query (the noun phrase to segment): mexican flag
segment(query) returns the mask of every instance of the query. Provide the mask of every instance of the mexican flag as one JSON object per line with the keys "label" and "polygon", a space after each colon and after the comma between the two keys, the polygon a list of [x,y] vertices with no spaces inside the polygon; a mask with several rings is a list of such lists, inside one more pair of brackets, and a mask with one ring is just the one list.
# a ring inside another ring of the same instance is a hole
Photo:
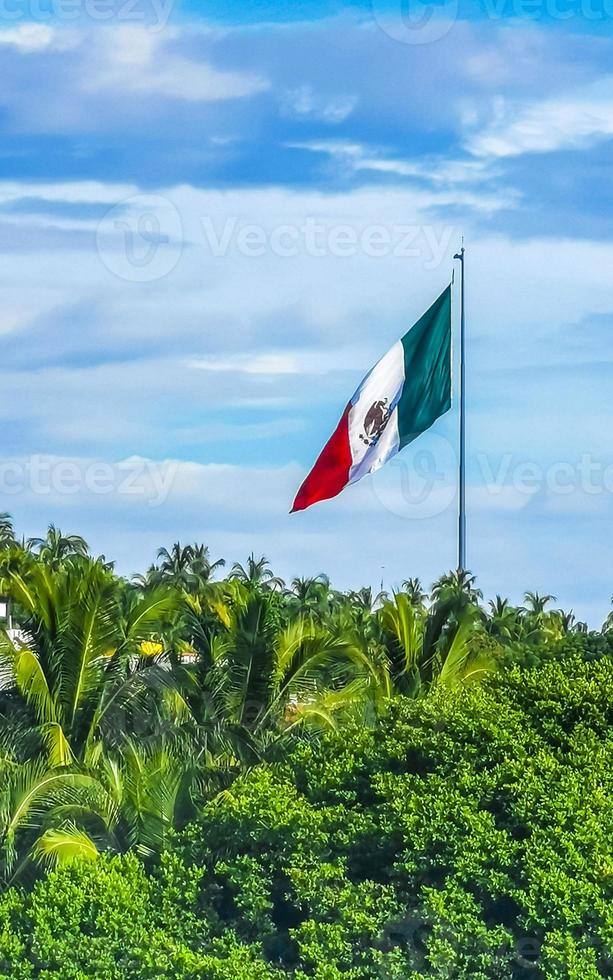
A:
{"label": "mexican flag", "polygon": [[377,470],[402,448],[431,426],[435,420],[449,410],[451,403],[451,286],[448,286],[428,310],[392,348],[382,357],[361,382],[345,409],[339,423],[298,492],[291,512],[302,510],[319,501],[336,496],[346,486]]}

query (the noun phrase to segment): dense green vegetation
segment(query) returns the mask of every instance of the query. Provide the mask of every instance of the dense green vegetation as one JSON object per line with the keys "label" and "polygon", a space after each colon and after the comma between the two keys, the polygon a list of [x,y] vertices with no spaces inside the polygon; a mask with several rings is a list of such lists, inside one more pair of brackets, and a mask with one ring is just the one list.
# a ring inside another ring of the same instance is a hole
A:
{"label": "dense green vegetation", "polygon": [[596,634],[552,606],[555,598],[527,592],[522,608],[498,598],[486,606],[470,574],[448,573],[425,595],[419,582],[408,579],[394,596],[336,592],[325,577],[282,583],[263,558],[232,566],[226,578],[203,546],[163,548],[147,574],[129,581],[116,576],[109,561],[91,557],[84,541],[51,528],[45,538],[18,543],[7,517],[0,520],[0,592],[10,598],[14,631],[3,635],[0,702],[0,977],[21,978],[313,978],[591,978],[613,976],[613,793],[612,622]]}

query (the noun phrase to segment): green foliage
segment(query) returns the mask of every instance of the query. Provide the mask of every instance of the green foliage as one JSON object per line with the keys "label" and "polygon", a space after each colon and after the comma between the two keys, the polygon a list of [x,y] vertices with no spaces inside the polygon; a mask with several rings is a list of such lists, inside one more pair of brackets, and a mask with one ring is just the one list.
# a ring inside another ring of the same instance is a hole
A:
{"label": "green foliage", "polygon": [[463,571],[441,576],[428,597],[417,579],[407,579],[399,593],[336,592],[324,575],[283,584],[264,557],[233,564],[226,580],[213,580],[225,564],[196,543],[159,550],[157,564],[131,582],[115,576],[111,562],[90,556],[85,541],[51,526],[46,537],[18,544],[8,515],[0,515],[0,588],[9,598],[16,635],[1,634],[0,768],[0,978],[203,978],[214,980],[421,980],[425,978],[553,980],[613,977],[613,640],[612,617],[598,635],[553,605],[555,597],[526,591],[522,607],[498,597],[485,609],[473,576]]}
{"label": "green foliage", "polygon": [[611,976],[613,957],[613,662],[608,654],[595,659],[570,651],[538,668],[515,667],[482,683],[450,691],[441,685],[419,700],[396,698],[374,730],[359,725],[312,742],[299,742],[285,762],[259,766],[205,806],[200,817],[174,838],[159,865],[146,872],[134,856],[80,860],[52,873],[27,893],[9,890],[0,901],[0,945],[6,977],[203,977],[383,980],[454,978],[461,980],[580,980]]}
{"label": "green foliage", "polygon": [[594,662],[572,654],[537,670],[513,669],[503,678],[453,694],[440,689],[420,702],[397,700],[375,733],[361,729],[298,748],[286,765],[255,773],[206,808],[202,823],[184,832],[180,851],[189,863],[206,868],[221,890],[217,907],[244,942],[252,938],[252,922],[235,898],[258,883],[258,931],[269,957],[273,949],[287,970],[306,976],[349,974],[358,977],[523,977],[608,976],[613,966],[613,709],[610,698],[613,664],[608,656]]}
{"label": "green foliage", "polygon": [[155,878],[145,874],[142,866],[133,855],[60,869],[36,886],[23,905],[11,891],[0,900],[0,977],[4,980],[22,980],[33,977],[43,977],[47,980],[116,980],[166,977],[175,980],[202,978],[206,980],[266,980],[276,975],[259,957],[257,948],[235,941],[230,933],[219,939],[211,939],[206,919],[191,913],[188,906],[197,904],[198,876],[177,867],[171,858],[166,861]]}

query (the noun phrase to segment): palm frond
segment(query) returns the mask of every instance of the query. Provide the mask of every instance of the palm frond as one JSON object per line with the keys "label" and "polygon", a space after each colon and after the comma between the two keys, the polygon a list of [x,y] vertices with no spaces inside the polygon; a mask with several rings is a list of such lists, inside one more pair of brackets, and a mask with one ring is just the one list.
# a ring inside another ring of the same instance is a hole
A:
{"label": "palm frond", "polygon": [[35,862],[44,865],[48,868],[64,865],[77,860],[95,860],[99,853],[95,843],[87,833],[73,824],[66,822],[60,826],[47,829],[37,840],[32,849],[32,855]]}

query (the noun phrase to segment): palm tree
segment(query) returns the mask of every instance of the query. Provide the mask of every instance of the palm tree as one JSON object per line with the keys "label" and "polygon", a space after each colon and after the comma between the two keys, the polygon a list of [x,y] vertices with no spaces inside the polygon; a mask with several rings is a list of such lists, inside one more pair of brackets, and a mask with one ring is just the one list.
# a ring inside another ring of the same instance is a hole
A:
{"label": "palm tree", "polygon": [[27,542],[28,550],[37,552],[39,559],[51,568],[58,568],[64,560],[76,557],[86,557],[88,553],[88,546],[84,538],[78,535],[64,535],[54,524],[50,524],[45,538],[30,538]]}
{"label": "palm tree", "polygon": [[130,583],[136,590],[144,591],[159,586],[163,580],[163,575],[159,567],[155,564],[151,564],[145,573],[140,573],[134,574],[131,578]]}
{"label": "palm tree", "polygon": [[65,765],[85,757],[98,743],[116,743],[119,723],[140,710],[146,726],[152,724],[155,716],[155,689],[167,686],[171,675],[156,661],[142,654],[142,644],[162,634],[167,620],[177,613],[177,595],[165,587],[141,596],[134,593],[122,593],[115,578],[100,563],[90,560],[77,566],[70,563],[57,567],[35,562],[20,572],[10,571],[6,578],[9,595],[22,610],[21,629],[26,638],[17,648],[6,642],[2,651],[2,664],[9,677],[13,695],[23,706],[23,714],[30,717],[53,765]]}
{"label": "palm tree", "polygon": [[231,625],[225,634],[215,638],[212,644],[212,667],[206,679],[218,714],[228,723],[246,732],[260,754],[284,732],[304,724],[314,724],[318,727],[333,727],[344,712],[362,705],[366,696],[367,680],[374,675],[374,668],[351,632],[330,629],[300,617],[281,630],[276,629],[274,610],[266,593],[251,593],[245,606],[233,611]]}
{"label": "palm tree", "polygon": [[[4,573],[9,595],[20,607],[23,640],[16,646],[4,638],[0,651],[0,662],[5,678],[0,707],[0,876],[6,883],[27,870],[33,861],[56,861],[73,856],[91,856],[99,845],[116,849],[120,825],[124,837],[147,849],[160,826],[160,812],[170,807],[170,797],[190,784],[199,760],[196,752],[174,753],[173,778],[154,756],[164,751],[165,740],[179,738],[181,719],[189,716],[189,709],[161,641],[181,609],[179,595],[167,586],[141,593],[115,578],[103,564],[92,559],[65,561],[58,567],[31,558],[22,568]],[[147,792],[134,783],[134,764],[145,752],[150,773]],[[137,797],[142,807],[145,826],[128,834]],[[138,752],[131,740],[130,731],[139,733]],[[126,815],[132,785],[132,816]],[[181,756],[184,762],[180,781],[176,777]]]}
{"label": "palm tree", "polygon": [[349,593],[349,599],[353,606],[362,612],[373,613],[388,596],[387,592],[382,590],[374,594],[372,587],[368,586]]}
{"label": "palm tree", "polygon": [[[59,811],[68,801],[77,805],[85,790],[95,791],[96,779],[87,774],[68,768],[50,769],[44,758],[18,763],[4,757],[1,762],[3,777],[0,783],[0,881],[5,887],[11,885],[25,870],[29,870],[32,860],[36,860],[35,854],[36,846],[50,824],[50,813]],[[57,851],[57,858],[66,857],[66,849]]]}
{"label": "palm tree", "polygon": [[537,616],[541,616],[545,611],[547,606],[553,602],[557,601],[557,597],[550,594],[541,595],[535,591],[527,591],[524,595],[524,602],[526,603],[527,611]]}
{"label": "palm tree", "polygon": [[134,738],[126,738],[117,754],[100,758],[95,767],[50,767],[43,758],[15,766],[3,761],[4,777],[0,786],[0,880],[6,886],[31,873],[34,864],[52,866],[74,860],[92,860],[102,850],[118,853],[134,850],[145,859],[158,854],[164,849],[170,833],[195,817],[203,800],[199,754],[182,751],[163,741],[154,747],[139,745]]}
{"label": "palm tree", "polygon": [[370,587],[365,587],[359,590],[337,595],[331,609],[328,622],[332,628],[351,632],[358,637],[364,651],[373,651],[377,649],[380,642],[380,628],[375,612],[387,598],[387,594],[384,590],[377,593]]}
{"label": "palm tree", "polygon": [[211,562],[209,547],[201,544],[194,544],[192,551],[192,570],[198,580],[199,584],[205,584],[212,578],[216,571],[225,566],[225,559],[218,559]]}
{"label": "palm tree", "polygon": [[431,596],[433,602],[451,602],[457,610],[469,605],[476,605],[482,598],[482,592],[475,587],[476,577],[464,568],[444,574],[433,584]]}
{"label": "palm tree", "polygon": [[[607,616],[602,626],[602,632],[610,633],[613,629],[613,609]],[[613,606],[613,595],[611,598],[611,603]]]}
{"label": "palm tree", "polygon": [[561,609],[551,614],[558,621],[562,635],[572,633],[588,633],[588,628],[587,623],[577,620],[573,610],[566,612]]}
{"label": "palm tree", "polygon": [[161,561],[160,566],[153,566],[159,573],[160,581],[170,581],[179,588],[189,591],[195,583],[192,567],[194,553],[192,545],[181,546],[180,542],[175,542],[169,552],[164,546],[157,551],[157,559]]}
{"label": "palm tree", "polygon": [[523,627],[522,620],[522,611],[510,605],[509,600],[497,595],[494,601],[489,601],[490,613],[486,620],[486,630],[493,636],[502,641],[517,639],[521,636]]}
{"label": "palm tree", "polygon": [[527,591],[524,596],[525,605],[523,618],[524,636],[527,642],[540,643],[558,639],[562,636],[564,631],[556,611],[548,611],[547,606],[556,601],[556,596],[549,594],[541,595],[537,592]]}
{"label": "palm tree", "polygon": [[163,740],[154,746],[142,745],[134,738],[126,738],[117,757],[104,757],[96,770],[94,782],[72,794],[77,805],[64,804],[61,811],[61,823],[56,818],[52,833],[45,833],[36,843],[35,856],[55,860],[58,840],[71,839],[76,828],[79,842],[87,841],[90,848],[119,853],[134,849],[144,859],[162,853],[170,833],[197,816],[196,801],[203,802],[200,796],[197,755],[179,751],[177,747]]}
{"label": "palm tree", "polygon": [[405,579],[402,584],[402,589],[408,596],[413,606],[420,606],[424,605],[427,596],[418,577]]}
{"label": "palm tree", "polygon": [[288,608],[290,615],[308,615],[322,621],[330,612],[330,580],[325,574],[321,573],[315,577],[305,578],[297,577],[291,580],[290,588],[284,592],[288,600]]}
{"label": "palm tree", "polygon": [[180,542],[176,542],[171,549],[159,548],[156,559],[161,560],[161,564],[151,566],[146,576],[136,576],[134,580],[136,585],[147,586],[164,582],[168,582],[188,593],[195,593],[198,589],[207,584],[217,570],[225,565],[224,559],[211,561],[208,547],[200,544],[182,546]]}
{"label": "palm tree", "polygon": [[480,611],[476,605],[464,605],[458,613],[453,600],[448,596],[434,604],[429,610],[414,606],[406,593],[399,593],[383,605],[379,617],[382,626],[387,657],[383,667],[383,682],[389,693],[396,692],[413,697],[436,683],[452,688],[481,677],[493,668],[491,660],[474,641],[480,626]]}
{"label": "palm tree", "polygon": [[228,577],[231,580],[237,580],[253,588],[258,588],[265,590],[283,589],[284,583],[282,579],[275,576],[270,566],[269,560],[264,556],[256,560],[252,552],[248,557],[246,567],[238,562],[234,563]]}
{"label": "palm tree", "polygon": [[5,550],[15,545],[16,543],[12,521],[10,515],[5,512],[0,512],[0,550]]}

